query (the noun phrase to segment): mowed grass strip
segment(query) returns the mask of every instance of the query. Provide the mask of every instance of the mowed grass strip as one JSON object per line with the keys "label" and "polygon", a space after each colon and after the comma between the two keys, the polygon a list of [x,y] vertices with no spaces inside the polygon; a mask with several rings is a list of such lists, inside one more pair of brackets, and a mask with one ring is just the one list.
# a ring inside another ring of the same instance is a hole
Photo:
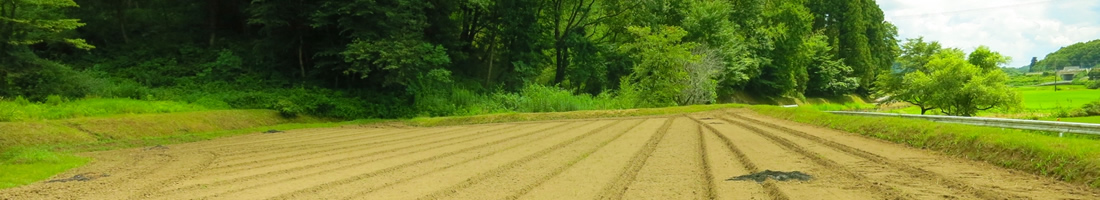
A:
{"label": "mowed grass strip", "polygon": [[754,106],[750,108],[761,114],[777,118],[826,127],[878,138],[919,148],[936,150],[947,154],[974,160],[983,161],[1007,168],[1020,170],[1077,184],[1087,185],[1093,188],[1100,188],[1100,143],[1090,139],[1052,136],[1032,133],[1020,130],[953,124],[945,124],[922,120],[898,118],[884,118],[837,115],[804,108],[781,108],[769,106]]}

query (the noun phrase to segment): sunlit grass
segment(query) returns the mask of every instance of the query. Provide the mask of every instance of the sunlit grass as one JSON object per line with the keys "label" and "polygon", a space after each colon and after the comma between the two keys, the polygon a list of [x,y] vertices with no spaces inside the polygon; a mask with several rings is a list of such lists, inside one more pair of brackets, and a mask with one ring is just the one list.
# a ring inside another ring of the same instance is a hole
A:
{"label": "sunlit grass", "polygon": [[151,101],[127,99],[108,99],[93,98],[89,99],[81,99],[69,101],[60,100],[48,103],[23,101],[18,101],[10,99],[0,101],[0,122],[23,121],[50,120],[114,115],[121,114],[175,113],[176,112],[184,112],[209,110],[203,106],[185,103],[169,101]]}

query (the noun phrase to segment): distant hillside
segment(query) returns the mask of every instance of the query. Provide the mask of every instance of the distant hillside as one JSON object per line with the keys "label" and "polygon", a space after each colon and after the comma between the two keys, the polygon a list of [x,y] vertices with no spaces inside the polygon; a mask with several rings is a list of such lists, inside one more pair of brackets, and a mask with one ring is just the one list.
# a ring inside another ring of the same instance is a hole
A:
{"label": "distant hillside", "polygon": [[1083,42],[1064,47],[1057,51],[1049,54],[1042,60],[1036,63],[1036,66],[1033,66],[1031,71],[1035,72],[1040,71],[1059,70],[1064,67],[1069,66],[1078,66],[1086,68],[1091,67],[1100,66],[1100,39],[1087,42]]}

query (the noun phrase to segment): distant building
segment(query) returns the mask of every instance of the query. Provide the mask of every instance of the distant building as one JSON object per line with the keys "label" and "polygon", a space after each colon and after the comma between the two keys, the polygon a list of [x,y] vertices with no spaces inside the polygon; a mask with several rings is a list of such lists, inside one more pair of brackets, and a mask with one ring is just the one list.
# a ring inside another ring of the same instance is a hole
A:
{"label": "distant building", "polygon": [[1079,73],[1084,72],[1088,72],[1090,68],[1084,68],[1084,69],[1079,66],[1067,66],[1069,67],[1065,67],[1061,70],[1057,71],[1057,75],[1061,77],[1063,81],[1073,81],[1074,76]]}

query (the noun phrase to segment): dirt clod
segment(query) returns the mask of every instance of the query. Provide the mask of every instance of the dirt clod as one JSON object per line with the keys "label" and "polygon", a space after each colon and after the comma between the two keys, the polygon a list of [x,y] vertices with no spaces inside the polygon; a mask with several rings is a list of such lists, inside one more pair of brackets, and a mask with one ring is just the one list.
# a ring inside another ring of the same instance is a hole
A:
{"label": "dirt clod", "polygon": [[271,129],[273,130],[269,130],[262,133],[268,134],[277,133],[281,133],[284,131],[277,130]]}
{"label": "dirt clod", "polygon": [[811,175],[803,173],[799,171],[785,172],[781,171],[777,171],[765,170],[766,171],[751,174],[734,177],[726,180],[728,181],[732,181],[753,180],[759,183],[763,183],[766,179],[770,178],[774,180],[781,181],[797,180],[802,181],[808,181],[812,179]]}
{"label": "dirt clod", "polygon": [[104,173],[100,174],[90,173],[81,173],[83,174],[78,174],[73,176],[73,177],[62,179],[58,179],[47,181],[47,183],[65,182],[78,181],[88,181],[109,176],[108,174]]}
{"label": "dirt clod", "polygon": [[150,150],[166,150],[170,149],[169,147],[161,145],[158,145],[154,146],[145,148],[145,150],[149,151]]}

